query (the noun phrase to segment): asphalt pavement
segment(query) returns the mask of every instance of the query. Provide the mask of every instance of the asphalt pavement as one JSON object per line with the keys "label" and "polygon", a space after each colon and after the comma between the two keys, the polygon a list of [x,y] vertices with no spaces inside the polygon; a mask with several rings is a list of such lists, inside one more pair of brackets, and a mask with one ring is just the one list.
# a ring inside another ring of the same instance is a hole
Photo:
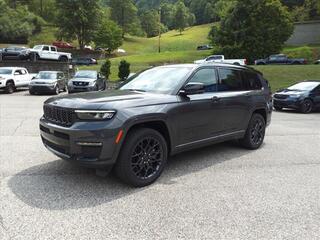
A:
{"label": "asphalt pavement", "polygon": [[38,120],[42,114],[42,102],[50,96],[30,96],[27,91],[20,91],[9,96],[0,92],[0,239],[33,239],[201,239],[320,239],[320,113],[302,114],[292,111],[274,112],[271,125],[268,129],[264,145],[258,151],[248,151],[232,143],[219,144],[172,157],[162,177],[153,185],[140,189],[134,189],[120,183],[113,177],[101,178],[96,176],[94,171],[74,166],[57,158],[43,147],[39,134]]}

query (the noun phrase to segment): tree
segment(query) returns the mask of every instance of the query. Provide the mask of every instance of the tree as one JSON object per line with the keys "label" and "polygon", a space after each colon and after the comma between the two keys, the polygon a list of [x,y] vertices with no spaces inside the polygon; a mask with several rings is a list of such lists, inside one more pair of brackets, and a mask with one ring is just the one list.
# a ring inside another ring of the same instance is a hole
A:
{"label": "tree", "polygon": [[182,31],[188,26],[188,10],[182,1],[179,1],[176,6],[175,19],[175,29],[178,30],[182,35]]}
{"label": "tree", "polygon": [[123,33],[122,34],[123,38],[125,33],[137,32],[137,28],[136,30],[138,20],[137,13],[138,11],[135,5],[132,0],[110,0],[109,5],[111,9],[111,19],[115,21],[122,29]]}
{"label": "tree", "polygon": [[40,17],[36,16],[28,11],[27,7],[22,5],[16,6],[16,9],[10,8],[6,2],[2,0],[0,0],[0,10],[1,8],[0,16],[0,42],[21,43],[27,43],[30,36],[35,33],[41,31],[41,27],[43,23],[43,21]]}
{"label": "tree", "polygon": [[175,5],[173,4],[167,3],[163,3],[161,6],[161,23],[162,23],[169,29],[173,29],[174,27],[174,23]]}
{"label": "tree", "polygon": [[142,30],[143,29],[146,33],[148,38],[149,37],[154,37],[158,35],[159,33],[159,13],[155,10],[150,10],[142,13],[140,17]]}
{"label": "tree", "polygon": [[215,25],[210,32],[209,37],[214,45],[217,45],[223,53],[229,57],[247,58],[251,62],[255,59],[265,57],[271,54],[277,53],[282,49],[284,42],[293,34],[293,23],[290,15],[286,7],[283,6],[279,0],[243,0],[237,2],[235,6],[229,11],[227,16],[221,20],[220,25]]}
{"label": "tree", "polygon": [[116,23],[110,20],[104,20],[99,26],[97,32],[96,32],[93,40],[97,46],[108,49],[108,53],[110,54],[115,50],[122,45],[123,41],[122,35],[122,31]]}
{"label": "tree", "polygon": [[99,24],[100,16],[100,6],[98,1],[94,0],[56,0],[57,12],[58,10],[56,22],[59,29],[59,37],[69,39],[67,40],[77,39],[81,50],[85,45],[90,43],[94,37],[94,33],[96,29]]}
{"label": "tree", "polygon": [[111,63],[109,59],[107,59],[102,65],[100,69],[101,74],[108,80],[111,73],[110,69],[111,67]]}
{"label": "tree", "polygon": [[119,65],[119,71],[118,76],[120,79],[121,80],[126,80],[130,73],[130,63],[129,63],[125,60],[121,60],[120,64]]}

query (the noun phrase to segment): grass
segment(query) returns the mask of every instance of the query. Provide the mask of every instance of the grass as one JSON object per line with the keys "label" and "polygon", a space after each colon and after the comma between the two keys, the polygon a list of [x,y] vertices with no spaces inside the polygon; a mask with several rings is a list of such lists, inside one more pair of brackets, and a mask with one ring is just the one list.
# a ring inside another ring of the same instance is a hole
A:
{"label": "grass", "polygon": [[264,76],[270,83],[273,92],[279,89],[287,87],[297,82],[304,80],[320,80],[320,65],[287,65],[289,66],[281,65],[276,66],[255,66],[254,68],[262,72]]}
{"label": "grass", "polygon": [[[173,52],[182,51],[190,51],[195,50],[198,45],[208,44],[209,41],[207,37],[210,30],[212,24],[207,24],[203,25],[187,28],[181,35],[175,30],[162,34],[161,39],[161,50],[164,52],[169,51]],[[158,49],[158,37],[150,38],[143,38],[127,36],[121,48],[125,49],[128,55],[132,55],[152,53],[157,53]]]}

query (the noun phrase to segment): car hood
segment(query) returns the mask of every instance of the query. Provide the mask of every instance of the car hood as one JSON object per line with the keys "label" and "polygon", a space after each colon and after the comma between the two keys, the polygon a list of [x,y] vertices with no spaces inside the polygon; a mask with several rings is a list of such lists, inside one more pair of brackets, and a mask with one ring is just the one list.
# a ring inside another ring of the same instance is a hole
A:
{"label": "car hood", "polygon": [[293,90],[285,89],[283,90],[282,90],[278,92],[274,93],[276,94],[287,95],[303,95],[308,93],[308,91],[297,90]]}
{"label": "car hood", "polygon": [[32,83],[39,84],[52,84],[57,82],[57,80],[55,79],[35,79],[31,80]]}
{"label": "car hood", "polygon": [[125,90],[112,90],[114,91],[94,92],[74,94],[62,97],[54,97],[47,100],[45,104],[53,105],[59,107],[69,108],[76,109],[86,109],[90,110],[101,109],[119,109],[150,106],[166,104],[174,103],[178,101],[178,97],[174,95],[157,94],[141,92]]}
{"label": "car hood", "polygon": [[92,82],[98,80],[94,78],[73,78],[69,80],[71,81],[74,82],[72,81],[79,82],[77,81],[84,82]]}

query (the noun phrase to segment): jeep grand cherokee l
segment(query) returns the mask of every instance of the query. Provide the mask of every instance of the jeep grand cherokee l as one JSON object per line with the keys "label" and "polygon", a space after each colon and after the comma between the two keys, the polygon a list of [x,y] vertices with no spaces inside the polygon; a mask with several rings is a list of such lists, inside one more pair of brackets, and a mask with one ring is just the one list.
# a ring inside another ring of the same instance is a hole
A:
{"label": "jeep grand cherokee l", "polygon": [[192,149],[215,143],[236,139],[245,147],[249,149],[259,149],[264,139],[266,126],[270,123],[272,108],[272,101],[269,87],[267,82],[260,73],[246,67],[221,64],[200,65],[192,64],[187,64],[156,67],[142,72],[116,90],[103,92],[74,94],[64,97],[55,97],[47,100],[44,104],[44,114],[40,121],[41,134],[44,145],[52,152],[61,158],[82,166],[107,170],[112,168],[121,180],[136,187],[141,187],[152,183],[160,176],[166,164],[168,156]]}

